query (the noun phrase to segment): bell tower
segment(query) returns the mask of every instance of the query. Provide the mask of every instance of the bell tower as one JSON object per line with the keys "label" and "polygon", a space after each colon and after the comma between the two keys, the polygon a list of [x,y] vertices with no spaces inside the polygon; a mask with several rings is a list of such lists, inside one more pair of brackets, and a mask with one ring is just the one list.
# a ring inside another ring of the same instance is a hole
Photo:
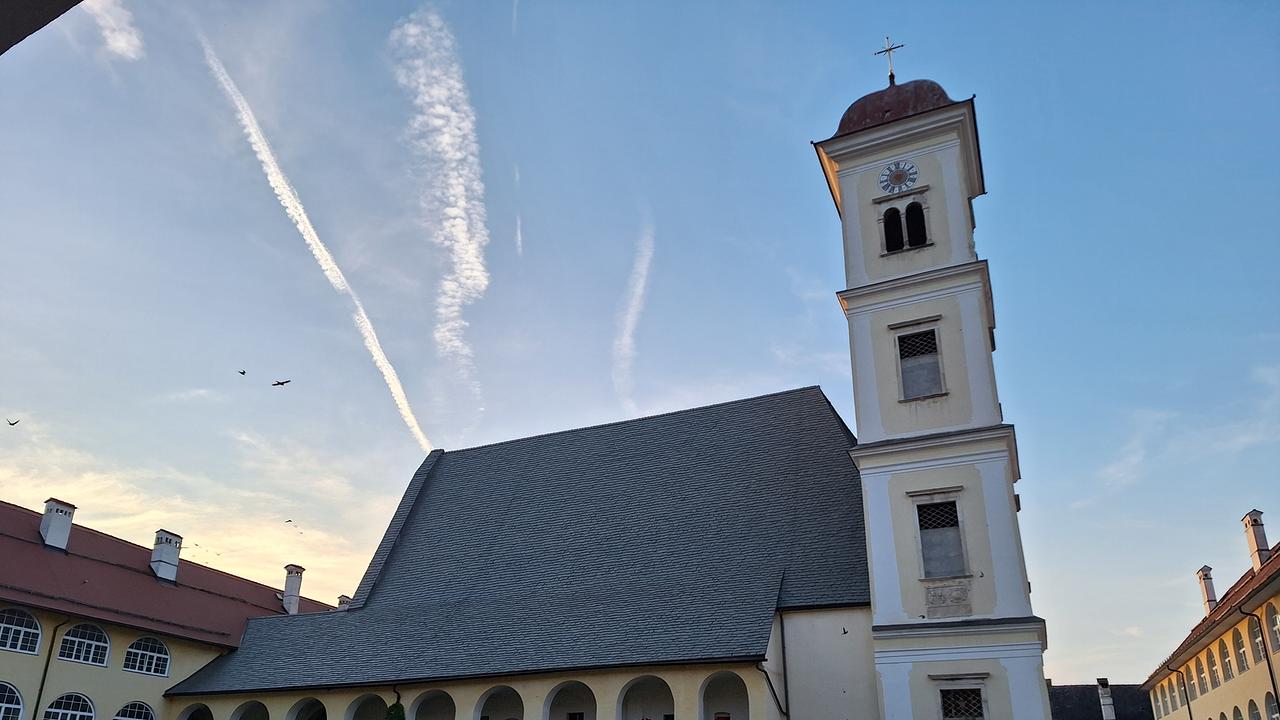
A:
{"label": "bell tower", "polygon": [[837,294],[849,326],[858,444],[851,453],[861,473],[872,591],[873,638],[882,712],[886,720],[922,717],[1049,718],[1048,699],[1043,676],[1044,622],[1033,614],[1017,516],[1019,472],[1014,428],[1003,420],[994,374],[995,321],[988,267],[975,251],[973,199],[985,193],[973,98],[954,102],[937,83],[921,79],[897,85],[891,74],[889,87],[854,101],[841,119],[835,136],[814,144],[842,225],[847,289]]}

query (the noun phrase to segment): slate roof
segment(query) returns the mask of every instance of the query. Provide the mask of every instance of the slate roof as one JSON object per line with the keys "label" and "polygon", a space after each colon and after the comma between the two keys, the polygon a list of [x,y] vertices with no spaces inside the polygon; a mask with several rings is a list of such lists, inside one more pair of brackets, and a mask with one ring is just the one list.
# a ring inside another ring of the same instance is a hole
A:
{"label": "slate roof", "polygon": [[169,692],[186,695],[448,679],[615,666],[763,659],[776,608],[869,605],[870,597],[859,481],[848,451],[856,441],[818,387],[810,387],[745,400],[427,456],[408,489],[348,611],[251,621],[239,650],[216,660]]}
{"label": "slate roof", "polygon": [[[1101,705],[1096,685],[1049,686],[1049,696],[1052,720],[1102,720]],[[1116,720],[1154,720],[1152,709],[1147,696],[1136,684],[1117,685],[1110,684]]]}
{"label": "slate roof", "polygon": [[[38,529],[43,514],[7,502],[0,502],[0,608],[13,603],[227,647],[239,644],[247,618],[285,613],[277,589],[183,559],[179,564],[176,584],[157,579],[150,568],[151,548],[140,546],[75,523],[72,527],[65,552],[45,545]],[[323,603],[304,598],[300,601],[301,612],[318,612],[332,609]]]}

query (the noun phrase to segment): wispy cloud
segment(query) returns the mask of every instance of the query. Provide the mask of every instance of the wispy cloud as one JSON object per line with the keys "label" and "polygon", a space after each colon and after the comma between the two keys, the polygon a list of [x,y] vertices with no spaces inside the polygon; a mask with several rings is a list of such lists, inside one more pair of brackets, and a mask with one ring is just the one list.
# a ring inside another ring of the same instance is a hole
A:
{"label": "wispy cloud", "polygon": [[130,61],[141,59],[145,53],[142,34],[134,24],[132,13],[118,0],[85,0],[80,4],[91,16],[97,25],[102,36],[106,49],[110,54],[122,59]]}
{"label": "wispy cloud", "polygon": [[511,28],[512,35],[515,36],[518,31],[518,20],[519,0],[513,0],[512,5]]}
{"label": "wispy cloud", "polygon": [[200,401],[209,402],[220,402],[226,399],[222,394],[214,390],[206,388],[193,388],[191,389],[167,393],[158,397],[157,400],[164,403],[183,403]]}
{"label": "wispy cloud", "polygon": [[[523,253],[523,242],[522,215],[517,206],[516,216],[515,241],[518,256],[522,257]],[[514,183],[518,200],[520,185],[520,171],[518,165],[514,167]]]}
{"label": "wispy cloud", "polygon": [[281,169],[248,103],[228,74],[207,40],[201,37],[207,63],[212,73],[235,108],[244,132],[260,162],[269,184],[306,243],[331,285],[350,300],[353,306],[353,320],[375,365],[381,373],[403,420],[422,449],[429,452],[433,446],[420,427],[394,368],[382,348],[376,333],[358,296],[350,286],[328,249],[321,241],[310,221],[295,191]]}
{"label": "wispy cloud", "polygon": [[639,412],[633,397],[633,366],[636,353],[635,334],[639,320],[644,308],[650,267],[654,251],[654,229],[651,223],[646,222],[641,231],[625,298],[625,304],[618,317],[617,332],[613,346],[613,358],[612,377],[615,390],[626,411],[633,416]]}
{"label": "wispy cloud", "polygon": [[483,249],[489,240],[475,116],[458,57],[455,38],[442,18],[432,8],[423,8],[396,24],[388,40],[396,59],[395,75],[402,88],[409,93],[415,112],[408,126],[408,144],[421,163],[420,170],[425,186],[420,202],[424,223],[432,229],[432,241],[448,251],[451,267],[442,281],[436,303],[435,343],[440,354],[455,362],[460,373],[480,401],[481,389],[475,375],[473,351],[465,336],[467,324],[463,317],[464,307],[482,297],[489,282]]}

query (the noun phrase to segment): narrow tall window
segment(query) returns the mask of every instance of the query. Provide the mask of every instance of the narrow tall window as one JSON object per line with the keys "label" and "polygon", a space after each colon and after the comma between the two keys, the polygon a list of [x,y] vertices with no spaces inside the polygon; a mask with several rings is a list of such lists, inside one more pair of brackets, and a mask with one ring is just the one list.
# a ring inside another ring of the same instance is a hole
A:
{"label": "narrow tall window", "polygon": [[907,236],[907,246],[912,247],[923,247],[927,242],[925,219],[923,208],[919,202],[912,202],[907,206],[905,215]]}
{"label": "narrow tall window", "polygon": [[886,252],[895,252],[904,249],[903,227],[900,210],[891,207],[885,211],[882,218],[884,229]]}
{"label": "narrow tall window", "polygon": [[1244,716],[1241,710],[1238,706],[1233,707],[1232,720],[1245,720]]}
{"label": "narrow tall window", "polygon": [[0,612],[0,648],[20,652],[33,654],[37,652],[40,636],[39,624],[28,612],[15,608],[7,608]]}
{"label": "narrow tall window", "polygon": [[1160,705],[1162,714],[1167,714],[1170,712],[1170,708],[1168,694],[1166,686],[1160,684],[1159,688],[1160,698]]}
{"label": "narrow tall window", "polygon": [[909,400],[943,393],[942,374],[936,329],[899,335],[897,339],[903,398]]}
{"label": "narrow tall window", "polygon": [[148,637],[142,637],[132,643],[126,651],[122,668],[127,671],[163,676],[168,674],[170,656],[168,650],[162,642],[154,638]]}
{"label": "narrow tall window", "polygon": [[942,717],[946,720],[983,720],[985,717],[980,688],[966,688],[962,689],[940,689],[942,712]]}
{"label": "narrow tall window", "polygon": [[1169,682],[1169,690],[1171,711],[1176,711],[1179,707],[1179,702],[1177,684],[1175,679],[1171,678]]}
{"label": "narrow tall window", "polygon": [[1251,641],[1253,660],[1255,664],[1263,662],[1265,658],[1265,641],[1260,623],[1257,618],[1251,616],[1248,621],[1249,634]]}
{"label": "narrow tall window", "polygon": [[1236,659],[1236,664],[1237,672],[1243,672],[1248,670],[1249,666],[1245,641],[1243,635],[1239,629],[1234,629],[1232,635],[1232,641]]}
{"label": "narrow tall window", "polygon": [[1194,700],[1198,697],[1197,686],[1193,667],[1189,664],[1185,670],[1187,695],[1190,700]]}
{"label": "narrow tall window", "polygon": [[1260,710],[1256,702],[1251,699],[1248,704],[1248,720],[1263,720]]}
{"label": "narrow tall window", "polygon": [[1221,683],[1218,672],[1217,662],[1212,647],[1206,651],[1210,685],[1211,689],[1215,689],[1219,687]]}
{"label": "narrow tall window", "polygon": [[1199,691],[1203,695],[1209,691],[1209,687],[1206,678],[1206,674],[1203,662],[1198,656],[1195,661],[1196,673]]}
{"label": "narrow tall window", "polygon": [[965,562],[956,501],[920,504],[917,509],[924,574],[925,578],[947,577],[965,574]]}
{"label": "narrow tall window", "polygon": [[107,637],[101,629],[91,624],[81,624],[73,627],[64,634],[58,653],[58,658],[72,661],[103,666],[107,665],[107,660],[109,649],[109,642]]}
{"label": "narrow tall window", "polygon": [[1157,690],[1153,689],[1150,694],[1150,700],[1154,717],[1158,719],[1164,717],[1160,707],[1159,699]]}
{"label": "narrow tall window", "polygon": [[22,716],[23,706],[21,697],[16,688],[9,684],[4,682],[0,682],[0,720],[19,720]]}
{"label": "narrow tall window", "polygon": [[59,697],[50,704],[44,714],[44,720],[94,720],[94,710],[92,704],[87,697],[78,693],[68,693]]}
{"label": "narrow tall window", "polygon": [[1267,720],[1280,720],[1280,704],[1272,693],[1269,692],[1265,695],[1264,704],[1266,711],[1266,716]]}
{"label": "narrow tall window", "polygon": [[1188,701],[1187,683],[1183,675],[1180,673],[1175,676],[1175,686],[1178,690],[1181,701],[1185,705]]}
{"label": "narrow tall window", "polygon": [[1275,605],[1269,603],[1267,608],[1266,615],[1268,630],[1270,637],[1271,649],[1273,653],[1280,652],[1280,611],[1277,610]]}
{"label": "narrow tall window", "polygon": [[1232,656],[1229,650],[1225,639],[1220,639],[1218,645],[1218,654],[1221,660],[1223,681],[1226,682],[1234,679]]}

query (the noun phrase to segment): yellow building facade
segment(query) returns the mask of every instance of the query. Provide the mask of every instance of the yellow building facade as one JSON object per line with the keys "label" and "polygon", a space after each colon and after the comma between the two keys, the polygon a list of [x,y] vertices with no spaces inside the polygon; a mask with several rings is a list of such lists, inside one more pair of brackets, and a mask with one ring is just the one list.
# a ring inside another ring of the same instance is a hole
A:
{"label": "yellow building facade", "polygon": [[1252,565],[1219,599],[1210,568],[1205,565],[1197,573],[1206,615],[1144,684],[1156,717],[1196,720],[1280,720],[1280,677],[1276,673],[1280,660],[1280,555],[1267,542],[1260,510],[1253,510],[1242,518]]}

